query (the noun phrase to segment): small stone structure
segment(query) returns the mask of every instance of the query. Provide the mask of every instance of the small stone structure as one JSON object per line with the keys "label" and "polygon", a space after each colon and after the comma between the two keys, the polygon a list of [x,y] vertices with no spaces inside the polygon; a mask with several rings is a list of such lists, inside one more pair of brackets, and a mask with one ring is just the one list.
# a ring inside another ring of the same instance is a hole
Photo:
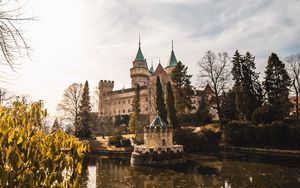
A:
{"label": "small stone structure", "polygon": [[185,162],[184,156],[183,145],[173,145],[173,130],[171,125],[167,125],[165,122],[164,123],[158,115],[150,125],[144,127],[144,145],[138,145],[134,146],[134,150],[131,155],[131,165],[169,165],[183,163]]}

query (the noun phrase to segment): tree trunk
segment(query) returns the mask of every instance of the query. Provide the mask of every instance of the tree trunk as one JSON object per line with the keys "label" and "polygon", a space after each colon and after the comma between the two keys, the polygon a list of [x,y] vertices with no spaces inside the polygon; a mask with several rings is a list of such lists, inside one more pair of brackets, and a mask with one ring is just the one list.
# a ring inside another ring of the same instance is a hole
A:
{"label": "tree trunk", "polygon": [[219,119],[219,125],[221,130],[222,130],[221,121],[222,115],[221,114],[220,103],[219,96],[217,91],[217,87],[215,83],[214,85],[214,90],[216,91],[214,91],[216,99],[217,111]]}
{"label": "tree trunk", "polygon": [[296,84],[294,80],[293,85],[295,90],[296,98],[296,116],[298,120],[299,117],[299,92],[296,86]]}

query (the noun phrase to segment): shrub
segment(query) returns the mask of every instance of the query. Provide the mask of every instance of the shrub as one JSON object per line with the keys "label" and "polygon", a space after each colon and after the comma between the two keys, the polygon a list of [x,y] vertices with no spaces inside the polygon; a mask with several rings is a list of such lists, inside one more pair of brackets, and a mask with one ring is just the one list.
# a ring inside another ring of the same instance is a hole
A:
{"label": "shrub", "polygon": [[287,129],[287,125],[280,121],[274,121],[276,122],[272,122],[270,131],[271,143],[272,145],[283,146],[287,146],[288,144]]}
{"label": "shrub", "polygon": [[30,105],[17,101],[10,107],[0,107],[0,186],[6,187],[78,187],[78,177],[81,172],[84,153],[88,151],[88,145],[81,142],[75,137],[67,135],[61,130],[51,134],[44,133],[41,129],[43,119],[47,114],[41,102],[33,103]]}
{"label": "shrub", "polygon": [[247,133],[249,128],[247,123],[243,122],[236,121],[232,121],[225,125],[224,126],[223,135],[223,139],[224,143],[239,146],[244,145],[249,142],[247,141],[250,139],[248,134]]}
{"label": "shrub", "polygon": [[267,104],[264,104],[260,107],[255,110],[252,114],[252,121],[257,124],[264,123],[271,123],[274,117],[271,105],[266,103]]}
{"label": "shrub", "polygon": [[224,126],[223,137],[223,143],[236,146],[251,146],[258,147],[287,148],[300,148],[300,126],[289,125],[284,122],[280,121],[276,121],[269,124],[262,124],[259,126],[247,123],[235,121],[232,121]]}
{"label": "shrub", "polygon": [[176,131],[174,135],[174,139],[176,143],[176,144],[180,144],[183,145],[185,150],[194,152],[195,151],[200,151],[203,149],[217,149],[219,144],[219,142],[221,139],[221,133],[216,133],[212,131],[208,130],[203,132],[199,134],[192,133],[190,130],[185,130],[179,129],[181,130]]}

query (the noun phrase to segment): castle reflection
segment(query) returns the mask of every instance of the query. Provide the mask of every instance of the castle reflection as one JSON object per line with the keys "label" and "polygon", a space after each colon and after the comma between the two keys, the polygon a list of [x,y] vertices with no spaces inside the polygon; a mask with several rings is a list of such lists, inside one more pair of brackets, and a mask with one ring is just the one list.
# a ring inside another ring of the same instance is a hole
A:
{"label": "castle reflection", "polygon": [[216,157],[198,156],[196,155],[191,157],[187,164],[170,167],[152,167],[148,166],[138,167],[131,167],[129,158],[123,158],[119,159],[98,157],[92,157],[86,158],[84,169],[81,179],[81,187],[116,187],[121,188],[125,187],[148,188],[160,187],[165,188],[182,187],[182,188],[205,187],[275,187],[282,186],[293,187],[300,185],[299,179],[300,169],[291,167],[248,161],[231,160],[221,157]]}

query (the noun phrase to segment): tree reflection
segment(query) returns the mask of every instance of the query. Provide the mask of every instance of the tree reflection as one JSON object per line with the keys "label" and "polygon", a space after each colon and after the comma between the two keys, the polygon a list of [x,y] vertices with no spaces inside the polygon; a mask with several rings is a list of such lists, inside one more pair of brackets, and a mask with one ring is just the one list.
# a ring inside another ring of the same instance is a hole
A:
{"label": "tree reflection", "polygon": [[95,171],[94,174],[87,171],[87,166],[84,166],[85,170],[82,176],[84,183],[81,185],[87,186],[86,182],[91,181],[89,178],[96,176],[96,180],[95,183],[96,187],[126,187],[147,188],[160,187],[167,188],[180,187],[184,188],[203,187],[259,187],[279,187],[277,186],[293,187],[300,184],[298,180],[298,174],[300,173],[300,169],[277,165],[248,161],[225,159],[227,158],[207,157],[197,155],[196,157],[192,157],[186,164],[169,167],[149,167],[151,166],[134,167],[130,166],[130,162],[128,158],[119,159],[105,158],[94,158],[88,162],[90,166],[94,166]]}

